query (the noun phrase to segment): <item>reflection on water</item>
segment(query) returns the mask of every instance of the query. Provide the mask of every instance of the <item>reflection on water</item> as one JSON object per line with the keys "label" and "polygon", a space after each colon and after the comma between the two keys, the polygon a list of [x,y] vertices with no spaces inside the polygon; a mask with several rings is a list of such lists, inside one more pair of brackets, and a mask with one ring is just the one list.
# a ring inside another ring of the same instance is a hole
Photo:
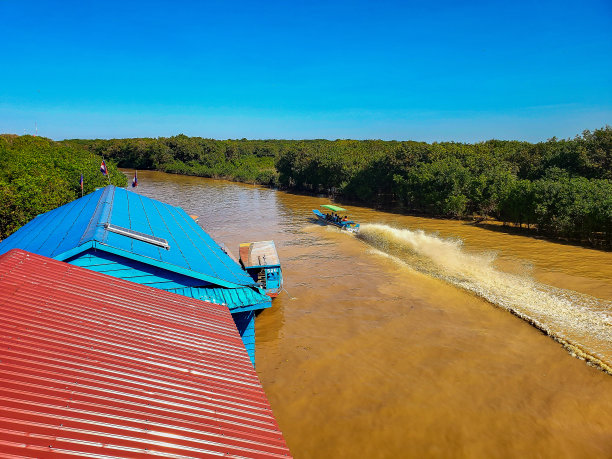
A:
{"label": "reflection on water", "polygon": [[[236,253],[239,242],[274,239],[282,262],[287,294],[283,294],[256,321],[257,370],[289,446],[296,458],[343,457],[612,457],[612,377],[570,356],[558,343],[504,309],[492,307],[491,302],[520,312],[603,360],[610,359],[609,319],[612,296],[612,254],[491,231],[460,222],[409,217],[344,205],[362,226],[365,241],[312,222],[310,210],[329,201],[241,184],[140,171],[138,192],[183,207],[188,213],[200,215],[200,226]],[[407,231],[423,230],[424,245],[406,245]]]}

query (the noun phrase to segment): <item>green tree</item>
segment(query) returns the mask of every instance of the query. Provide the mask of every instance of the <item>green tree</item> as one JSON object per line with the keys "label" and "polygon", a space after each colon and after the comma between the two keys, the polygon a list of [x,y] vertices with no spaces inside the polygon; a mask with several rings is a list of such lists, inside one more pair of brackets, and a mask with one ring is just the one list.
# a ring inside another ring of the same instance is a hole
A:
{"label": "green tree", "polygon": [[[79,180],[82,173],[84,177],[84,192],[88,193],[99,187],[107,185],[109,180],[99,172],[101,158],[89,152],[74,146],[67,146],[42,137],[0,135],[0,239],[4,238],[36,216],[80,197],[81,192]],[[109,161],[107,165],[112,183],[118,186],[125,186],[127,182],[125,175],[118,171],[115,165]]]}

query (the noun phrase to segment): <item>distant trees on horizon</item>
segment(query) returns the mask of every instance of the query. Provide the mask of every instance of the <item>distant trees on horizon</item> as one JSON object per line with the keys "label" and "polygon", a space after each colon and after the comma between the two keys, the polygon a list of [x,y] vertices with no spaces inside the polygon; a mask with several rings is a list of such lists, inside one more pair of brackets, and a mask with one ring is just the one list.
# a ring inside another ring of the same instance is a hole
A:
{"label": "distant trees on horizon", "polygon": [[[407,212],[453,218],[492,218],[519,226],[533,227],[543,234],[586,241],[599,246],[612,247],[612,127],[606,126],[565,140],[552,139],[538,143],[492,140],[476,143],[361,140],[218,140],[180,135],[166,138],[102,139],[75,139],[58,142],[32,137],[0,136],[0,166],[11,161],[6,152],[21,152],[15,163],[29,162],[35,151],[60,170],[74,175],[74,164],[82,164],[86,157],[96,162],[102,157],[112,160],[109,164],[113,172],[115,166],[152,170],[254,183],[291,190],[321,193],[333,193],[346,199],[377,206],[400,208]],[[0,194],[12,196],[7,190],[16,172],[0,175]],[[53,191],[51,202],[63,202],[75,192]],[[79,160],[61,160],[69,153]],[[0,202],[2,209],[10,198]]]}
{"label": "distant trees on horizon", "polygon": [[405,211],[451,218],[492,218],[519,226],[536,227],[542,234],[590,241],[597,245],[612,246],[612,127],[607,126],[593,131],[586,131],[572,139],[559,140],[555,138],[539,143],[492,140],[476,143],[361,140],[216,140],[182,135],[166,138],[91,140],[70,140],[63,143],[81,147],[114,160],[121,166],[256,183],[298,191],[334,193],[348,199],[372,205],[402,207]]}

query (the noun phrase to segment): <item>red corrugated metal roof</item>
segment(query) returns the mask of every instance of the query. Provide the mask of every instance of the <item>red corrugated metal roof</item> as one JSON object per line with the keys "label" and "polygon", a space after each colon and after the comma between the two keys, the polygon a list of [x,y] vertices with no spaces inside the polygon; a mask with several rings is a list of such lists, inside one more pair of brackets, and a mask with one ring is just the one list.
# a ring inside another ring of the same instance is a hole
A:
{"label": "red corrugated metal roof", "polygon": [[227,308],[128,282],[20,250],[13,250],[0,257],[0,457],[198,457],[219,456],[262,457],[289,456],[289,451],[276,423],[265,395]]}

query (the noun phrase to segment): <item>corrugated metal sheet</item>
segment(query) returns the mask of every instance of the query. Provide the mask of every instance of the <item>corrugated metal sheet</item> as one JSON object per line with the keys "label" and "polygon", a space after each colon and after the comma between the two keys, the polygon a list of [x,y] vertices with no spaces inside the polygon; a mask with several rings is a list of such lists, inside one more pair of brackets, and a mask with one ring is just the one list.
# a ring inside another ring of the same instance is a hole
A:
{"label": "corrugated metal sheet", "polygon": [[[129,258],[227,287],[255,285],[254,281],[222,250],[209,235],[198,226],[190,216],[181,209],[121,188],[108,186],[97,191],[37,217],[0,243],[0,254],[18,248],[49,257],[63,260],[94,247],[100,250],[105,250]],[[170,246],[169,250],[120,234],[107,231],[103,226],[107,223],[167,240]]]}
{"label": "corrugated metal sheet", "polygon": [[0,257],[0,450],[5,457],[205,457],[222,456],[245,457],[286,457],[289,453],[253,367],[226,308],[142,286],[19,250],[14,250]]}
{"label": "corrugated metal sheet", "polygon": [[241,289],[206,288],[192,287],[182,287],[178,288],[168,288],[167,291],[213,303],[228,305],[232,314],[266,308],[271,304],[268,301],[264,302],[259,295],[255,296],[252,290],[246,288]]}

